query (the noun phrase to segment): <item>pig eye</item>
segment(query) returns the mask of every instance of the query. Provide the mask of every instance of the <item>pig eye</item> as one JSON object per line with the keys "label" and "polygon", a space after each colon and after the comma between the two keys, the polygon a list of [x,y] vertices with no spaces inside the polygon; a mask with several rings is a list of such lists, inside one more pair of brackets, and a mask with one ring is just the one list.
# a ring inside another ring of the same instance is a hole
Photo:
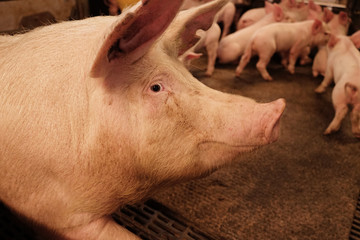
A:
{"label": "pig eye", "polygon": [[155,84],[150,87],[150,89],[154,92],[158,92],[162,90],[162,86],[159,84]]}

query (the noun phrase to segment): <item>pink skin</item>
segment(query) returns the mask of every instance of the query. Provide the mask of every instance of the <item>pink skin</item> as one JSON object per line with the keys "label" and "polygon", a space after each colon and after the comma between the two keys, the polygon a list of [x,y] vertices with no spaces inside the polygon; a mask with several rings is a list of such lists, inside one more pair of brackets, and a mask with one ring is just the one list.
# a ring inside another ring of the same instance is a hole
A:
{"label": "pink skin", "polygon": [[280,99],[271,103],[261,104],[242,96],[226,94],[206,87],[189,73],[177,57],[193,45],[196,29],[208,29],[212,23],[212,17],[227,1],[215,1],[188,15],[179,14],[172,23],[183,1],[171,0],[165,5],[162,0],[144,0],[117,16],[104,16],[50,25],[21,35],[0,36],[0,88],[7,91],[0,91],[0,170],[0,199],[14,211],[47,231],[46,239],[139,239],[108,217],[118,208],[149,196],[161,187],[205,175],[236,158],[241,153],[275,141],[279,134],[279,120],[285,106],[284,100]]}
{"label": "pink skin", "polygon": [[241,16],[237,24],[237,30],[239,30],[249,26],[255,23],[264,17],[266,14],[265,8],[255,8],[247,11]]}
{"label": "pink skin", "polygon": [[219,12],[217,21],[218,23],[222,22],[223,24],[223,31],[221,37],[222,38],[223,38],[229,34],[231,25],[235,16],[236,8],[233,2],[228,2]]}
{"label": "pink skin", "polygon": [[[310,0],[308,6],[303,2],[297,3],[293,0],[282,0],[279,5],[282,9],[287,18],[293,21],[297,21],[312,20],[318,18],[322,13],[321,7]],[[240,18],[237,24],[237,30],[239,30],[249,26],[255,23],[261,19],[266,15],[266,8],[254,8],[256,9],[251,9],[244,13]],[[267,4],[267,2],[264,3]]]}
{"label": "pink skin", "polygon": [[181,12],[183,10],[187,10],[191,8],[197,7],[208,2],[212,1],[214,0],[184,0],[182,6],[180,8]]}
{"label": "pink skin", "polygon": [[206,48],[208,64],[207,65],[207,69],[205,74],[206,76],[210,76],[212,75],[214,71],[215,61],[216,61],[218,45],[221,32],[221,30],[217,23],[214,22],[212,26],[206,31],[201,31],[198,35],[200,36],[200,40],[192,47],[188,50],[181,56],[178,58],[188,67],[189,67],[192,60],[196,59],[202,56],[202,54],[200,53],[195,53],[205,47]]}
{"label": "pink skin", "polygon": [[[212,25],[207,31],[199,30],[197,31],[196,35],[200,38],[198,42],[179,57],[180,62],[181,60],[188,68],[190,65],[192,60],[196,59],[202,56],[202,54],[196,52],[200,51],[204,47],[206,48],[208,64],[207,65],[207,69],[205,75],[209,76],[213,75],[216,58],[220,35],[221,35],[221,30],[219,26],[215,21]],[[223,13],[224,8],[228,6],[227,3],[216,15],[215,19]],[[192,11],[191,9],[187,11]]]}
{"label": "pink skin", "polygon": [[236,76],[240,76],[240,75],[252,56],[256,53],[259,57],[259,60],[257,64],[257,67],[262,76],[266,80],[272,80],[272,78],[267,71],[266,67],[275,52],[279,52],[288,57],[289,61],[287,67],[290,73],[294,74],[295,68],[295,64],[298,57],[305,53],[306,54],[307,48],[313,46],[325,43],[328,39],[328,33],[326,32],[322,22],[318,20],[310,20],[296,23],[276,23],[262,28],[254,34],[251,41],[248,46],[246,51],[236,69]]}
{"label": "pink skin", "polygon": [[338,35],[332,35],[328,44],[328,52],[329,52],[326,71],[324,79],[320,85],[315,90],[315,92],[320,93],[325,92],[327,86],[334,80],[335,84],[332,94],[332,99],[335,112],[334,118],[325,131],[324,134],[330,134],[339,130],[342,122],[348,111],[348,105],[352,105],[353,109],[351,115],[352,131],[355,137],[360,138],[360,83],[359,79],[360,69],[360,55],[358,50],[354,43],[360,40],[359,34],[357,33],[350,37]]}
{"label": "pink skin", "polygon": [[[237,24],[237,30],[240,30],[249,26],[257,22],[263,18],[269,13],[272,12],[271,4],[268,3],[270,2],[265,2],[265,7],[261,8],[257,8],[251,9],[245,12],[240,18]],[[290,13],[295,9],[295,2],[291,1],[283,1],[285,0],[281,1],[279,5],[285,14],[289,13],[289,15],[293,15],[293,13]]]}
{"label": "pink skin", "polygon": [[248,27],[234,33],[230,34],[224,38],[220,41],[219,46],[217,53],[220,63],[228,63],[237,60],[244,52],[246,47],[250,40],[252,35],[258,30],[263,27],[272,23],[282,21],[286,19],[280,7],[276,4],[266,3],[266,8],[268,9],[269,13],[258,22]]}
{"label": "pink skin", "polygon": [[[331,33],[335,35],[346,35],[349,27],[350,21],[350,19],[345,12],[341,12],[338,14],[333,14],[330,10],[326,9],[324,11],[324,16],[323,16],[325,23],[326,21]],[[313,64],[312,68],[312,72],[314,77],[317,77],[319,74],[324,76],[325,74],[327,63],[327,57],[328,55],[326,45],[323,45],[319,46],[317,54],[315,55]]]}

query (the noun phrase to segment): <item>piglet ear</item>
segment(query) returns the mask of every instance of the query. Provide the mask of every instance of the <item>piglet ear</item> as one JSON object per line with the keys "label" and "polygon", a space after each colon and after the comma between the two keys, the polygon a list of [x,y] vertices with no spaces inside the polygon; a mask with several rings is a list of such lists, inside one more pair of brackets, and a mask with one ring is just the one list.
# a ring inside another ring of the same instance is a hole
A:
{"label": "piglet ear", "polygon": [[279,22],[283,20],[284,16],[282,8],[277,4],[273,4],[273,13],[275,21]]}
{"label": "piglet ear", "polygon": [[163,46],[167,51],[169,55],[173,55],[177,57],[183,54],[199,40],[196,36],[196,31],[200,29],[207,30],[211,27],[214,21],[215,16],[220,9],[229,1],[227,0],[215,0],[197,7],[186,10],[180,12],[177,16],[164,34],[161,42]]}
{"label": "piglet ear", "polygon": [[316,4],[313,0],[309,0],[308,4],[308,8],[311,10],[315,11],[316,12],[320,12],[318,13],[322,12],[322,9],[320,5]]}
{"label": "piglet ear", "polygon": [[333,18],[334,17],[334,13],[330,10],[328,8],[324,8],[323,21],[326,23],[330,22]]}
{"label": "piglet ear", "polygon": [[126,64],[131,64],[143,56],[147,52],[154,42],[166,29],[176,15],[182,3],[182,0],[173,0],[164,2],[163,0],[141,0],[134,6],[126,10],[118,17],[114,19],[114,23],[109,29],[107,33],[103,36],[104,40],[99,50],[92,69],[92,75],[100,74],[105,65],[116,60],[124,60],[126,57]]}
{"label": "piglet ear", "polygon": [[347,25],[349,22],[349,18],[346,12],[342,11],[339,13],[339,23],[342,25]]}
{"label": "piglet ear", "polygon": [[359,93],[359,90],[354,84],[347,82],[344,87],[345,89],[345,94],[348,102],[349,102],[354,104],[356,100]]}
{"label": "piglet ear", "polygon": [[356,31],[358,32],[353,33],[350,37],[351,41],[353,42],[356,47],[356,48],[360,48],[360,30]]}
{"label": "piglet ear", "polygon": [[332,34],[331,33],[330,38],[328,42],[328,47],[331,48],[332,48],[338,43],[339,39],[339,38],[335,36],[337,35]]}
{"label": "piglet ear", "polygon": [[312,27],[312,34],[315,35],[319,33],[322,29],[322,22],[320,20],[316,19],[315,19],[313,24]]}
{"label": "piglet ear", "polygon": [[288,0],[287,2],[287,6],[286,4],[287,8],[296,8],[296,4],[297,6],[296,1],[297,0]]}
{"label": "piglet ear", "polygon": [[272,4],[269,2],[265,1],[265,10],[266,14],[270,13],[274,11],[274,7],[273,4]]}

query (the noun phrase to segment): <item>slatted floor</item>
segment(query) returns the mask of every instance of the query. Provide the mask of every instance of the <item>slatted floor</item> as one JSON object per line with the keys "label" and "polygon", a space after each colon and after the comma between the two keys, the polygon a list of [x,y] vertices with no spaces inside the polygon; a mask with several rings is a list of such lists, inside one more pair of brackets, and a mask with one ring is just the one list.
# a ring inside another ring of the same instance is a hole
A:
{"label": "slatted floor", "polygon": [[156,240],[160,239],[173,240],[217,240],[204,233],[199,229],[191,225],[187,220],[183,219],[178,215],[161,204],[153,200],[149,200],[144,203],[134,206],[127,206],[113,215],[113,217],[120,225],[124,226],[129,230],[139,236],[144,240]]}
{"label": "slatted floor", "polygon": [[[218,240],[218,239],[211,237],[177,214],[154,200],[149,200],[144,203],[131,206],[127,206],[112,215],[114,220],[144,240]],[[0,240],[35,240],[36,238],[31,230],[27,229],[0,201]]]}
{"label": "slatted floor", "polygon": [[352,225],[350,232],[349,240],[360,240],[360,194],[358,200],[356,207],[354,215],[354,217]]}

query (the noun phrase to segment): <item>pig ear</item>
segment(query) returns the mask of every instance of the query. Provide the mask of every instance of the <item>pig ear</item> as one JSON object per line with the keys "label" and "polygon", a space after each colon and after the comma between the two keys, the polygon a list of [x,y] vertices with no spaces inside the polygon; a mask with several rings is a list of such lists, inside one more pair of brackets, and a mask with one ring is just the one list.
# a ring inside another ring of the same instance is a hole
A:
{"label": "pig ear", "polygon": [[342,25],[347,25],[349,23],[349,19],[347,13],[343,11],[342,10],[339,14],[339,23]]}
{"label": "pig ear", "polygon": [[265,10],[266,14],[270,13],[274,11],[274,5],[269,2],[265,1]]}
{"label": "pig ear", "polygon": [[350,38],[352,42],[353,42],[356,47],[356,48],[360,48],[360,30],[358,30],[358,31],[352,34]]}
{"label": "pig ear", "polygon": [[328,47],[331,48],[332,48],[338,43],[339,39],[339,38],[335,36],[337,35],[332,34],[331,33],[330,38],[328,42]]}
{"label": "pig ear", "polygon": [[305,2],[303,1],[305,0],[303,0],[299,3],[297,3],[297,8],[302,8],[306,6]]}
{"label": "pig ear", "polygon": [[273,4],[273,9],[274,7],[273,13],[275,21],[279,22],[283,20],[284,16],[282,8],[277,4]]}
{"label": "pig ear", "polygon": [[206,30],[210,28],[214,22],[214,18],[216,14],[229,0],[215,0],[197,7],[186,10],[180,12],[177,16],[164,34],[162,38],[161,42],[163,46],[167,51],[169,55],[173,55],[177,57],[181,55],[192,46],[200,39],[196,37],[197,30],[201,29]]}
{"label": "pig ear", "polygon": [[287,3],[287,7],[290,8],[295,8],[296,6],[296,0],[288,0]]}
{"label": "pig ear", "polygon": [[351,83],[347,82],[344,87],[345,87],[345,94],[347,99],[350,103],[354,103],[359,93],[359,89],[354,85]]}
{"label": "pig ear", "polygon": [[168,1],[164,4],[163,0],[141,0],[136,5],[122,13],[113,24],[103,38],[104,38],[102,45],[99,49],[92,68],[92,74],[100,74],[106,65],[116,60],[124,60],[126,57],[126,64],[130,64],[141,58],[146,53],[153,43],[166,29],[177,13],[182,3],[182,0],[174,0]]}
{"label": "pig ear", "polygon": [[312,10],[316,11],[317,12],[322,12],[322,9],[320,5],[316,4],[313,0],[309,0],[308,5],[309,9]]}
{"label": "pig ear", "polygon": [[334,15],[334,13],[330,10],[328,8],[324,8],[323,21],[327,23],[331,21],[333,19]]}
{"label": "pig ear", "polygon": [[315,19],[313,24],[312,27],[312,34],[314,35],[320,32],[322,28],[322,22],[320,20],[316,19]]}

